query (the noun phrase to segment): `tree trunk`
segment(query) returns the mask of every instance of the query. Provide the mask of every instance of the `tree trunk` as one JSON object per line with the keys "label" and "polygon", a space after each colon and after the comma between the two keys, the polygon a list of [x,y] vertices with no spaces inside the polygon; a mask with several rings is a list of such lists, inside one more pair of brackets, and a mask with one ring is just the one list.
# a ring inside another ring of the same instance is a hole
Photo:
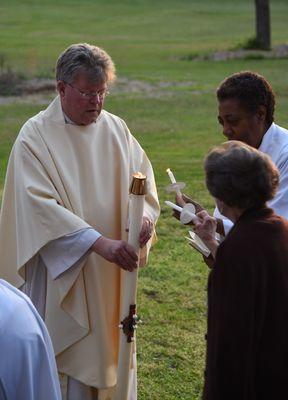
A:
{"label": "tree trunk", "polygon": [[261,49],[268,50],[271,48],[271,42],[270,19],[270,13],[269,0],[255,0],[256,16],[256,39],[258,44]]}

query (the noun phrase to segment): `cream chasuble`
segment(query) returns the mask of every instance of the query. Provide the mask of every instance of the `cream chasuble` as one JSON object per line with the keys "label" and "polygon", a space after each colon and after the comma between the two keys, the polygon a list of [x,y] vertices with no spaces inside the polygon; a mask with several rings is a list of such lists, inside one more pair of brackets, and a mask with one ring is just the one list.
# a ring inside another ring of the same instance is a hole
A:
{"label": "cream chasuble", "polygon": [[[132,173],[139,171],[147,175],[150,191],[146,197],[145,214],[155,222],[159,214],[159,208],[153,173],[150,163],[142,148],[131,134],[123,120],[103,110],[95,123],[87,126],[66,125],[58,96],[48,108],[29,120],[23,127],[13,147],[8,166],[1,213],[0,228],[1,277],[19,288],[25,279],[25,265],[46,244],[53,240],[84,228],[92,227],[108,238],[127,240],[129,189]],[[58,370],[88,385],[99,389],[113,387],[117,380],[120,292],[121,269],[92,252],[79,267],[70,269],[53,281],[48,274],[45,319],[57,357]],[[145,264],[150,244],[142,250],[141,265]]]}

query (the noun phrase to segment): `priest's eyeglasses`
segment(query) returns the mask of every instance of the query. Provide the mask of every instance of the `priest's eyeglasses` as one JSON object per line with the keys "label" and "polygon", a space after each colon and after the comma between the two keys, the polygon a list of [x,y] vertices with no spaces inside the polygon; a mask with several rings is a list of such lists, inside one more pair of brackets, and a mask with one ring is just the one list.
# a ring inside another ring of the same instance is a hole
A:
{"label": "priest's eyeglasses", "polygon": [[66,82],[65,83],[78,93],[83,99],[90,100],[96,97],[99,101],[103,101],[104,99],[109,93],[107,89],[102,90],[98,92],[89,92],[89,93],[81,91],[75,87],[70,84]]}

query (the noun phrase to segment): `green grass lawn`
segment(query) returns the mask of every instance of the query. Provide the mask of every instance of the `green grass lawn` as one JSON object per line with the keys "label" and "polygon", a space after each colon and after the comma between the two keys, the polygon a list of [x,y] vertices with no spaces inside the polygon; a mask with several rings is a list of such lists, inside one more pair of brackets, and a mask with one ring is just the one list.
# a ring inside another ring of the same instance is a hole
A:
{"label": "green grass lawn", "polygon": [[[28,76],[52,77],[55,61],[60,52],[71,43],[86,41],[104,47],[115,61],[119,77],[129,80],[137,80],[150,85],[150,91],[122,92],[112,89],[106,103],[106,109],[122,117],[145,149],[154,167],[162,210],[158,226],[158,242],[151,254],[149,266],[140,272],[138,296],[139,312],[144,322],[138,332],[139,400],[195,400],[201,398],[205,352],[206,298],[206,283],[208,271],[199,254],[190,248],[185,241],[187,230],[171,217],[171,210],[163,204],[165,199],[174,200],[163,188],[169,183],[165,168],[170,167],[178,180],[187,182],[187,192],[209,209],[213,210],[213,202],[207,193],[203,180],[202,161],[208,149],[224,140],[217,122],[217,107],[214,94],[217,86],[224,77],[239,70],[251,69],[265,75],[273,85],[277,96],[276,121],[284,126],[288,127],[288,60],[236,60],[216,62],[210,61],[182,61],[192,54],[206,54],[212,51],[232,48],[254,34],[254,2],[250,0],[237,1],[233,0],[121,0],[81,0],[59,0],[2,0],[0,6],[0,55],[11,68]],[[0,189],[3,184],[8,155],[19,129],[26,119],[42,109],[43,105],[16,101],[10,104],[0,104]],[[287,1],[271,0],[273,46],[288,41]]]}

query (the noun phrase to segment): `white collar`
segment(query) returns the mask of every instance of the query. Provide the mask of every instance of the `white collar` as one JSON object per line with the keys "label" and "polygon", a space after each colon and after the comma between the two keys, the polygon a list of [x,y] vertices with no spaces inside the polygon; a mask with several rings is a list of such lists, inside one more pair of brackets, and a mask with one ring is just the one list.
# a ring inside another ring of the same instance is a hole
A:
{"label": "white collar", "polygon": [[258,150],[262,152],[266,152],[267,148],[271,145],[271,141],[270,140],[273,133],[274,127],[275,127],[275,123],[273,122],[270,126],[268,130],[266,132],[263,137],[260,145],[258,149]]}

